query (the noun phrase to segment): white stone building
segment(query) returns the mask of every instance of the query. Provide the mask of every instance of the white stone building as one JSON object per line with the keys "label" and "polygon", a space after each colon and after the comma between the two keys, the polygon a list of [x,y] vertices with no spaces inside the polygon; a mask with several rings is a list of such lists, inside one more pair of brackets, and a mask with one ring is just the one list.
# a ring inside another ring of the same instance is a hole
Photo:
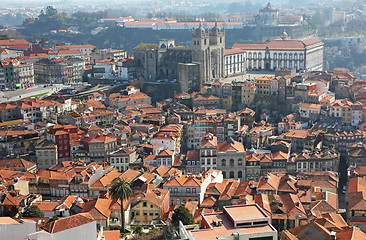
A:
{"label": "white stone building", "polygon": [[316,71],[323,71],[323,42],[317,39],[311,38],[303,40],[295,40],[287,38],[287,33],[284,32],[283,38],[261,43],[234,43],[233,48],[241,49],[246,51],[247,59],[246,64],[247,70],[262,70],[273,71],[278,68],[294,68],[298,71],[303,71],[307,72]]}
{"label": "white stone building", "polygon": [[237,49],[225,49],[225,74],[226,76],[244,74],[246,71],[246,63],[245,65],[246,59],[246,54],[245,50]]}

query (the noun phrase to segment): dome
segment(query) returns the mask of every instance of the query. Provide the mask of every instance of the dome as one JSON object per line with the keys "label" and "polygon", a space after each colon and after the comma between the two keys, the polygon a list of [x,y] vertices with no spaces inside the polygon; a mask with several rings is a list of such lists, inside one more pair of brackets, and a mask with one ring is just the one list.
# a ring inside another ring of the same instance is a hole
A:
{"label": "dome", "polygon": [[201,27],[203,26],[200,24],[198,28],[196,30],[196,35],[200,35],[205,34],[205,29]]}
{"label": "dome", "polygon": [[213,26],[212,31],[212,32],[216,33],[221,31],[219,30],[221,30],[218,26],[216,21],[214,28]]}
{"label": "dome", "polygon": [[268,12],[277,11],[276,8],[272,7],[270,3],[268,3],[266,7],[261,10],[262,11]]}

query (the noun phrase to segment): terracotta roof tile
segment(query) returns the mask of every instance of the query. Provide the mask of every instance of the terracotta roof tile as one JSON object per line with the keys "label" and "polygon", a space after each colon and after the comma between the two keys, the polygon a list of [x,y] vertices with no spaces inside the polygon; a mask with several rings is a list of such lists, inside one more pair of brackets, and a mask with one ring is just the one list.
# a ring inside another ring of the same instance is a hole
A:
{"label": "terracotta roof tile", "polygon": [[74,215],[56,220],[50,223],[43,227],[43,229],[50,233],[55,233],[80,226],[95,221],[93,217],[88,213],[81,213]]}

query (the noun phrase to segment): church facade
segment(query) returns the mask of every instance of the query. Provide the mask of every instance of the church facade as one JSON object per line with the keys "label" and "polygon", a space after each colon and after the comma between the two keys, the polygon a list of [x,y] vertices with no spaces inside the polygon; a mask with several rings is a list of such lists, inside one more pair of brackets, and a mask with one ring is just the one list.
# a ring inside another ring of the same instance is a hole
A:
{"label": "church facade", "polygon": [[221,30],[217,25],[210,30],[206,30],[201,26],[195,30],[192,34],[192,61],[200,64],[200,74],[201,84],[209,84],[219,80],[225,76],[225,30]]}

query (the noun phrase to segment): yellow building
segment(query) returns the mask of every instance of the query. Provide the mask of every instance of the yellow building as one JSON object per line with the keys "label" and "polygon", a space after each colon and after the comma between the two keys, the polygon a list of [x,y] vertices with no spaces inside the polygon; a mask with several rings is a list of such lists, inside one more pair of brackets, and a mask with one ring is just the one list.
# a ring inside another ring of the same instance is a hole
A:
{"label": "yellow building", "polygon": [[342,100],[343,105],[342,106],[342,124],[349,126],[351,125],[352,121],[352,107],[353,103],[348,101],[349,100],[346,99]]}
{"label": "yellow building", "polygon": [[231,111],[233,103],[232,98],[232,96],[226,96],[222,98],[222,105],[223,109],[228,110],[226,111]]}
{"label": "yellow building", "polygon": [[268,76],[264,76],[256,79],[257,92],[258,96],[269,96],[271,93],[271,88],[270,90],[271,83],[271,79],[272,81],[273,77]]}
{"label": "yellow building", "polygon": [[131,224],[149,224],[155,220],[161,219],[162,215],[169,211],[170,196],[168,190],[157,188],[153,184],[149,184],[144,186],[141,192],[133,197],[131,208],[131,218],[134,222]]}
{"label": "yellow building", "polygon": [[241,100],[243,104],[249,105],[254,103],[256,91],[257,87],[254,81],[248,81],[244,83],[243,83],[241,95]]}

